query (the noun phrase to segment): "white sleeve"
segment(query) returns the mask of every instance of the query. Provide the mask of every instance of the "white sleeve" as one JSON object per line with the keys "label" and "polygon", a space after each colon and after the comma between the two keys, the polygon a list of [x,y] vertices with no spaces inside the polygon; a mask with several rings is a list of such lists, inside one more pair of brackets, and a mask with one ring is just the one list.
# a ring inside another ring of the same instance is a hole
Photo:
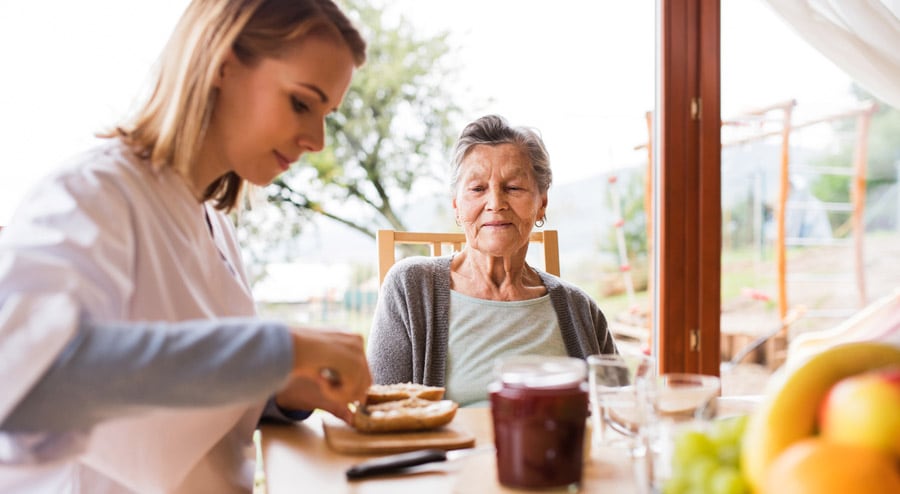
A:
{"label": "white sleeve", "polygon": [[76,331],[81,316],[90,315],[100,319],[113,320],[120,318],[133,290],[132,273],[134,250],[130,208],[127,199],[114,182],[98,174],[73,172],[47,179],[23,201],[11,223],[0,235],[0,382],[4,382],[4,392],[0,398],[0,421],[4,418],[49,366]]}

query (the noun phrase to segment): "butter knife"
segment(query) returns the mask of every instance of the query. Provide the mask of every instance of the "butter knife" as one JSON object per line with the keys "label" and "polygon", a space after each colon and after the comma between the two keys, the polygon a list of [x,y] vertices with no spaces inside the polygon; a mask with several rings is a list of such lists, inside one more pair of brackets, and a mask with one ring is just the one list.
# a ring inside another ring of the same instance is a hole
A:
{"label": "butter knife", "polygon": [[438,462],[452,461],[476,454],[491,452],[495,451],[493,444],[480,447],[446,451],[441,449],[425,449],[380,457],[357,464],[349,468],[345,473],[348,480],[356,480],[381,475],[401,472],[410,467]]}

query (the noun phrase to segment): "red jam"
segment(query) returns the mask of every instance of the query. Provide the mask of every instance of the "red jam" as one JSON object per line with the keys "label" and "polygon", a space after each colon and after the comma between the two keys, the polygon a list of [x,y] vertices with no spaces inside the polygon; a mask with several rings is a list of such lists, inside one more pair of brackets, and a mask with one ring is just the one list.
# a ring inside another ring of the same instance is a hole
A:
{"label": "red jam", "polygon": [[552,488],[580,484],[582,475],[584,430],[588,411],[588,394],[583,379],[583,371],[570,373],[562,378],[569,381],[551,385],[547,378],[539,385],[529,385],[528,379],[522,379],[520,375],[510,383],[503,379],[490,385],[490,395],[499,482],[506,487],[533,489]]}

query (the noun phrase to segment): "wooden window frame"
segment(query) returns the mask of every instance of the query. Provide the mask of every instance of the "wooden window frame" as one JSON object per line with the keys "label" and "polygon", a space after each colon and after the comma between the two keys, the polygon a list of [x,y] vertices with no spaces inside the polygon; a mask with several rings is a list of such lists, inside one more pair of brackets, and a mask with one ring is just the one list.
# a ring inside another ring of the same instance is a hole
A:
{"label": "wooden window frame", "polygon": [[654,241],[655,290],[654,299],[654,351],[659,363],[659,372],[696,372],[718,376],[720,367],[721,255],[720,0],[658,0],[658,61],[657,106],[655,125],[654,176]]}

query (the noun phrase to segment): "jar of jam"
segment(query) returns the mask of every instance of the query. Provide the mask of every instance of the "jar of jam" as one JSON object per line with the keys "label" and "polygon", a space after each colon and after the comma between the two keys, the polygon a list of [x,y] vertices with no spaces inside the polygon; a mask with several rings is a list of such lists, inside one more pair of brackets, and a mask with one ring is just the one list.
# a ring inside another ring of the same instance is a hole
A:
{"label": "jar of jam", "polygon": [[588,412],[588,395],[586,381],[586,363],[581,359],[565,357],[530,356],[526,355],[500,359],[495,367],[495,378],[489,387],[499,483],[508,487],[528,489],[544,489],[579,485],[582,477],[585,426]]}

